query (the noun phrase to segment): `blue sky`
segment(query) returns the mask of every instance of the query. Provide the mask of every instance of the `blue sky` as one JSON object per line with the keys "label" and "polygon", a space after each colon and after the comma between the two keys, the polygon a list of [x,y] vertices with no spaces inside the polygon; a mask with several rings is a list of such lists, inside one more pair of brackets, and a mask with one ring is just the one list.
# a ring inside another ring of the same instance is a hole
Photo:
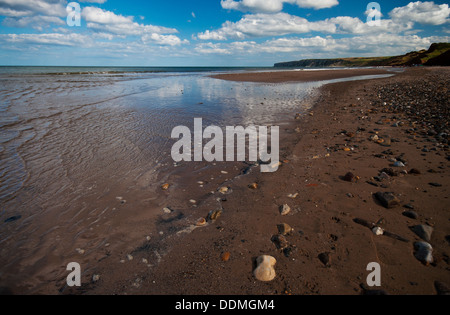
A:
{"label": "blue sky", "polygon": [[[311,58],[334,58],[339,57],[395,55],[426,48],[433,42],[450,42],[450,9],[448,3],[441,1],[378,1],[380,13],[372,7],[368,10],[369,1],[327,0],[194,0],[190,1],[172,0],[159,1],[115,0],[79,0],[81,26],[70,27],[67,23],[67,0],[0,0],[0,65],[53,65],[76,66],[271,66],[277,62]],[[368,23],[368,15],[381,15],[380,22],[375,25]]]}

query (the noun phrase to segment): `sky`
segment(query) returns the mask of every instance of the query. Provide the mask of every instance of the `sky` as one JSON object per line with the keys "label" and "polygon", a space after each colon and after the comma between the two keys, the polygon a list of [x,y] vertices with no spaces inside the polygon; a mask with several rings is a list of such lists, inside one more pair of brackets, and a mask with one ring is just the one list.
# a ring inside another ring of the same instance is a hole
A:
{"label": "sky", "polygon": [[0,0],[0,65],[77,66],[270,66],[278,62],[315,58],[329,58],[371,56],[391,56],[428,48],[434,42],[450,42],[450,9],[448,3],[441,1],[380,1],[316,0],[146,0],[80,0],[74,3],[66,0]]}

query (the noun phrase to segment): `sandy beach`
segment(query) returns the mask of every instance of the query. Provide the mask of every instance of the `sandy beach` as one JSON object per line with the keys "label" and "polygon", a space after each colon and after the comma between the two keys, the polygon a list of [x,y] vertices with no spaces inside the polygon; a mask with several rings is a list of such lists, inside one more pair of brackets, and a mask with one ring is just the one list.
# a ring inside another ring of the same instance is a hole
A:
{"label": "sandy beach", "polygon": [[[94,273],[101,275],[100,281],[88,283],[78,290],[66,289],[63,294],[91,294],[214,295],[305,295],[416,294],[431,295],[448,293],[450,281],[448,250],[450,238],[448,175],[448,92],[449,70],[441,68],[409,69],[391,78],[331,84],[324,87],[314,101],[314,108],[307,114],[300,117],[293,112],[291,124],[283,125],[281,139],[281,166],[277,173],[262,173],[253,171],[224,182],[229,191],[225,195],[214,191],[200,202],[189,228],[179,212],[162,215],[161,221],[175,223],[178,237],[159,242],[150,239],[132,253],[133,260],[116,263],[105,257],[84,279],[90,279]],[[276,259],[276,278],[270,282],[258,282],[253,275],[257,256],[270,255]],[[176,198],[187,198],[198,190],[196,182],[218,173],[222,166],[204,173],[198,171],[183,182],[192,189],[186,193],[168,192]],[[286,81],[292,81],[292,73],[231,75],[225,78],[272,82],[271,75],[279,82],[284,74]],[[373,262],[381,265],[381,287],[369,288],[366,283],[368,264]],[[414,247],[426,237],[433,248],[431,261],[422,261]],[[394,202],[385,204],[375,195],[379,193],[392,193]],[[278,226],[287,223],[293,230],[280,239]],[[208,220],[206,226],[196,228],[194,218],[200,218],[201,213]],[[280,206],[288,204],[291,210],[285,217],[280,214]],[[212,221],[208,212],[215,209],[221,214]],[[372,229],[379,226],[386,233],[376,236]],[[420,232],[418,226],[427,226],[428,236]],[[150,259],[156,264],[147,269]]]}

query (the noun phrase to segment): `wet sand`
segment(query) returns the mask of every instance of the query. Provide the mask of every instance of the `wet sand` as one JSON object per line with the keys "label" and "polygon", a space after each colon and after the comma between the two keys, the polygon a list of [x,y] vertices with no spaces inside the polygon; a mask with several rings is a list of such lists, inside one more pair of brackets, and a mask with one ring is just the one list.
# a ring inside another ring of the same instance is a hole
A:
{"label": "wet sand", "polygon": [[292,82],[305,82],[329,80],[345,78],[354,76],[373,75],[385,74],[389,73],[388,69],[379,68],[375,69],[358,69],[336,70],[320,70],[318,71],[310,70],[288,71],[251,73],[225,74],[213,76],[215,78],[225,80],[241,82],[279,83]]}
{"label": "wet sand", "polygon": [[[257,171],[235,178],[229,185],[231,194],[209,196],[198,209],[205,215],[219,206],[212,201],[218,199],[223,211],[220,217],[206,226],[185,234],[179,241],[173,242],[156,267],[147,270],[141,260],[154,256],[160,249],[150,242],[135,252],[133,260],[115,268],[107,267],[115,276],[104,275],[100,281],[81,292],[89,294],[188,294],[201,295],[220,294],[255,295],[278,294],[371,294],[366,289],[367,265],[374,261],[381,265],[382,286],[372,293],[433,295],[439,293],[450,283],[449,262],[449,206],[448,145],[441,143],[448,141],[448,135],[437,136],[448,128],[448,85],[450,71],[446,69],[411,69],[392,78],[367,81],[331,84],[323,88],[311,113],[296,120],[293,112],[292,123],[282,128],[281,153],[283,164],[277,173],[262,174]],[[430,242],[433,247],[433,263],[427,266],[414,257],[414,243],[421,239],[409,228],[421,224],[432,226],[434,230]],[[271,255],[277,259],[275,280],[265,283],[257,281],[253,276],[256,258],[261,255]],[[288,223],[295,231],[286,237],[290,250],[281,252],[271,240],[278,233],[277,224]],[[374,192],[394,192],[401,202],[393,209],[385,209],[374,197]],[[405,242],[386,235],[377,236],[354,219],[361,219],[376,223],[385,230],[409,241]],[[425,114],[414,114],[427,110],[424,105],[436,111],[434,128],[421,121],[427,118]],[[391,144],[387,146],[368,139],[377,133],[385,139],[391,138]],[[375,179],[383,168],[391,168],[399,175]],[[405,206],[414,208],[418,215],[418,219],[410,219],[402,214],[408,210]],[[396,157],[406,163],[407,167],[395,168],[389,160]],[[287,216],[280,216],[279,205],[288,204],[292,210]],[[192,182],[219,172],[220,167],[207,174],[193,174]],[[348,183],[342,179],[350,171],[360,180]],[[414,167],[420,174],[401,174],[403,170],[410,172]],[[251,183],[258,183],[257,189],[248,188]],[[224,261],[224,253],[229,253],[229,259]],[[293,199],[287,195],[297,193],[297,197]],[[192,194],[198,189],[192,184]]]}
{"label": "wet sand", "polygon": [[[168,183],[168,190],[158,189],[154,192],[167,203],[168,211],[145,221],[140,217],[135,218],[137,229],[115,233],[132,234],[143,240],[116,251],[112,240],[83,260],[82,288],[72,289],[65,286],[65,274],[61,272],[59,278],[46,286],[42,293],[81,294],[149,294],[200,295],[223,294],[244,295],[289,294],[363,294],[368,272],[365,267],[374,261],[381,265],[382,287],[375,289],[391,294],[437,294],[436,281],[450,285],[448,266],[450,232],[448,190],[449,179],[448,174],[448,135],[441,135],[448,127],[448,69],[431,68],[427,69],[411,69],[390,78],[330,84],[320,89],[321,93],[305,101],[315,105],[310,112],[300,116],[294,111],[289,121],[280,121],[280,159],[284,162],[276,173],[260,173],[259,168],[245,163],[189,163],[151,180],[157,186]],[[217,79],[273,83],[330,79],[361,75],[386,74],[386,70],[366,70],[263,73],[216,76]],[[433,264],[426,266],[414,257],[414,243],[421,239],[409,228],[421,224],[433,226],[435,230],[429,243],[434,247]],[[266,283],[257,281],[253,275],[256,258],[261,255],[270,255],[276,258],[276,279]],[[279,250],[272,240],[278,233],[277,224],[287,223],[295,230],[286,237],[287,249]],[[369,228],[357,223],[356,218],[376,223],[385,230],[409,240],[405,242],[388,236],[375,236]],[[384,208],[373,196],[378,192],[393,192],[402,203],[391,209]],[[125,220],[133,209],[130,197],[126,197],[128,202],[122,206],[119,219]],[[207,218],[212,211],[221,215],[201,227],[195,226],[198,219]],[[419,214],[416,220],[403,215],[406,204]],[[397,175],[383,179],[379,171],[390,167]],[[287,203],[292,210],[287,216],[280,216],[279,207]],[[391,167],[396,156],[408,165],[399,168]],[[359,180],[348,182],[342,178],[351,171]],[[369,139],[376,134],[387,142],[379,143]],[[420,174],[402,174],[403,169],[409,173],[412,168],[419,170]],[[220,193],[220,187],[228,187],[227,194]],[[121,229],[119,225],[110,229]]]}

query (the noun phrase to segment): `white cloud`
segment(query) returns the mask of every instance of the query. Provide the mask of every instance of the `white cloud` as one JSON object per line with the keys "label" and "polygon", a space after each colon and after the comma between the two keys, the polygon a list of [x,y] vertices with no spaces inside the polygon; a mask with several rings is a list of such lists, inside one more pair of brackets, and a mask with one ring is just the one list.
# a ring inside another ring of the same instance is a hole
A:
{"label": "white cloud", "polygon": [[29,15],[39,14],[43,14],[47,16],[57,16],[62,17],[66,16],[66,8],[67,0],[0,0],[0,14],[5,16],[14,17],[21,17]]}
{"label": "white cloud", "polygon": [[410,2],[407,6],[395,8],[389,13],[391,17],[394,21],[407,22],[416,22],[421,24],[440,25],[444,24],[449,22],[450,9],[448,4],[439,5],[432,2]]}
{"label": "white cloud", "polygon": [[169,46],[178,46],[182,44],[186,44],[190,43],[186,40],[182,40],[178,37],[174,35],[162,35],[154,33],[152,34],[150,36],[150,34],[142,36],[142,40],[145,44],[146,43],[151,41],[158,44],[158,45]]}
{"label": "white cloud", "polygon": [[197,34],[197,38],[203,40],[209,40],[222,41],[230,39],[237,39],[241,40],[249,38],[276,36],[282,36],[292,34],[302,34],[314,32],[318,32],[326,34],[371,34],[384,32],[389,33],[398,33],[403,31],[410,30],[413,26],[413,22],[405,23],[395,23],[391,20],[386,19],[382,19],[379,26],[371,26],[357,18],[345,16],[341,16],[320,21],[311,22],[303,18],[285,13],[268,14],[262,13],[245,15],[242,19],[236,22],[226,21],[219,30],[207,31]]}
{"label": "white cloud", "polygon": [[3,42],[11,44],[42,45],[70,46],[81,46],[85,47],[93,43],[92,39],[88,36],[80,34],[74,33],[65,34],[55,33],[50,33],[46,34],[0,34],[0,42]]}
{"label": "white cloud", "polygon": [[41,31],[45,28],[51,25],[64,25],[67,23],[60,18],[55,16],[45,16],[37,15],[35,16],[28,16],[17,18],[8,17],[3,20],[2,25],[9,27],[23,28],[24,27],[30,26],[35,29]]}
{"label": "white cloud", "polygon": [[285,3],[296,5],[302,8],[308,8],[317,9],[330,8],[339,4],[338,0],[241,0],[237,1],[231,0],[221,0],[221,4],[224,9],[235,10],[246,12],[274,13],[282,11],[283,7]]}

